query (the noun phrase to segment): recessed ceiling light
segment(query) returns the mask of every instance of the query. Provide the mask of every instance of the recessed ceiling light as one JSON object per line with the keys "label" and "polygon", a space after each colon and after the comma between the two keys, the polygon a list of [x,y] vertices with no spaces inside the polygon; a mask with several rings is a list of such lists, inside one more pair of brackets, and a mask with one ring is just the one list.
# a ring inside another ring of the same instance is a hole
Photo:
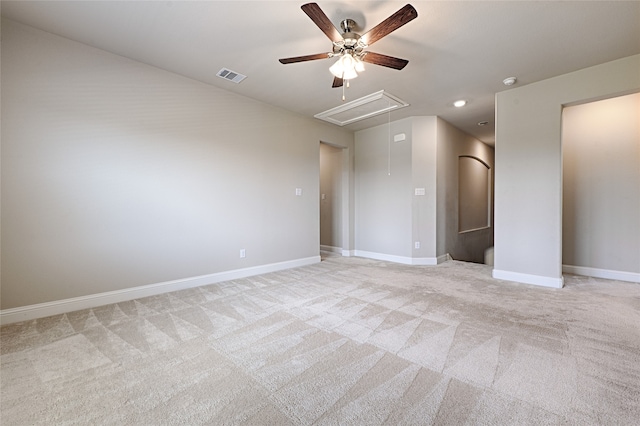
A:
{"label": "recessed ceiling light", "polygon": [[453,103],[453,105],[456,107],[462,107],[466,105],[467,101],[465,100],[458,100]]}

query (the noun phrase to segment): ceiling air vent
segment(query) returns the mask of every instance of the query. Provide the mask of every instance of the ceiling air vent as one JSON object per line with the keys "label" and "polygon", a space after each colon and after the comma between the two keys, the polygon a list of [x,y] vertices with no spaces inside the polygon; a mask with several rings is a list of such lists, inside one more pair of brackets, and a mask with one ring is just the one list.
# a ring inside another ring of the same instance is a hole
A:
{"label": "ceiling air vent", "polygon": [[217,73],[217,76],[235,83],[239,83],[246,78],[246,76],[228,69],[224,68]]}
{"label": "ceiling air vent", "polygon": [[342,126],[358,121],[366,119],[392,110],[402,108],[408,106],[409,104],[394,96],[382,90],[361,98],[344,104],[321,113],[316,114],[314,117]]}

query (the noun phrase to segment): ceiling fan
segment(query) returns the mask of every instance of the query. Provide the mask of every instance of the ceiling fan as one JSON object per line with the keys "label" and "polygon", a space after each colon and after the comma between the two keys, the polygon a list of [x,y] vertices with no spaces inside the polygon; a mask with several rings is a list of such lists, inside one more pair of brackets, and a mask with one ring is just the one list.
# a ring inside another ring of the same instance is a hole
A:
{"label": "ceiling fan", "polygon": [[400,70],[408,64],[408,60],[402,59],[364,50],[374,43],[417,17],[417,12],[414,7],[408,4],[403,7],[363,35],[353,33],[356,23],[351,19],[345,19],[339,24],[344,33],[340,33],[316,3],[307,3],[300,7],[334,44],[331,52],[279,59],[279,63],[286,64],[337,57],[338,61],[329,69],[334,76],[332,87],[342,87],[345,80],[347,85],[349,80],[357,77],[357,73],[364,69],[364,62]]}

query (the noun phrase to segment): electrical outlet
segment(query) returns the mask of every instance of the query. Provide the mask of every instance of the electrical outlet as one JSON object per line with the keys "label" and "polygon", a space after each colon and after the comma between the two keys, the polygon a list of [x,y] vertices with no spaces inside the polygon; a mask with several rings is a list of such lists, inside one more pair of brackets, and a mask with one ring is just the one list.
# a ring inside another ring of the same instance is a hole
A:
{"label": "electrical outlet", "polygon": [[241,249],[240,252],[240,258],[245,258],[246,256],[246,251],[245,249]]}
{"label": "electrical outlet", "polygon": [[420,249],[420,242],[415,242],[414,244],[414,248],[416,249]]}

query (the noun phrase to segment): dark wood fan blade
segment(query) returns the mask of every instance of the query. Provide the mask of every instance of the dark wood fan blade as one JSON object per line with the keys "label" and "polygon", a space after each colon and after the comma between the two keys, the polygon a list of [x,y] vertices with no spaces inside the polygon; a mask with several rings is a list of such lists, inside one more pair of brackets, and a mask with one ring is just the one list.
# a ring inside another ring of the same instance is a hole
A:
{"label": "dark wood fan blade", "polygon": [[302,9],[311,19],[327,36],[330,40],[334,42],[338,42],[342,40],[342,37],[340,33],[316,3],[309,3],[301,6]]}
{"label": "dark wood fan blade", "polygon": [[279,62],[283,64],[287,64],[307,61],[323,59],[326,59],[330,57],[330,53],[322,53],[320,54],[315,54],[302,56],[294,57],[279,59]]}
{"label": "dark wood fan blade", "polygon": [[338,77],[334,77],[333,84],[332,83],[332,88],[336,88],[344,86],[343,85],[343,79]]}
{"label": "dark wood fan blade", "polygon": [[403,69],[407,65],[409,61],[407,60],[389,56],[373,52],[367,51],[365,55],[362,57],[362,61],[369,63],[383,66],[399,70]]}
{"label": "dark wood fan blade", "polygon": [[368,45],[370,45],[392,32],[414,19],[418,16],[417,11],[409,3],[389,17],[362,36],[362,40]]}

